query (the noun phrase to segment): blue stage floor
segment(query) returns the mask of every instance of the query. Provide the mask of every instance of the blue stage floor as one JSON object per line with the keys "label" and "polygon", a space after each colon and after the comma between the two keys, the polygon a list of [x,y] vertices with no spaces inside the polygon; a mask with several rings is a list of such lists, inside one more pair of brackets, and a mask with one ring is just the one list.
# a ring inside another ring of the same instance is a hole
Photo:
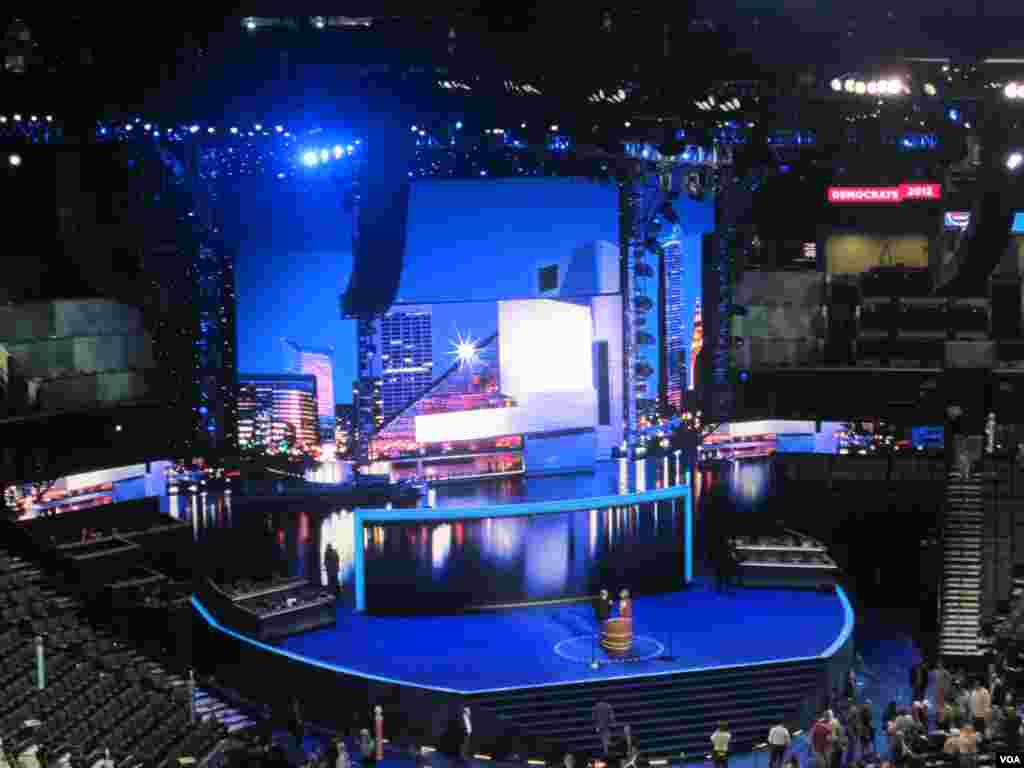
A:
{"label": "blue stage floor", "polygon": [[[420,617],[376,617],[339,611],[337,626],[285,639],[277,647],[347,672],[398,682],[468,693],[640,675],[762,663],[830,654],[852,631],[853,615],[845,595],[800,591],[740,589],[723,596],[699,585],[687,591],[635,599],[634,629],[644,661],[604,664],[596,671],[588,666],[596,625],[589,604],[523,608],[454,616]],[[655,658],[666,654],[677,658],[671,662]]]}

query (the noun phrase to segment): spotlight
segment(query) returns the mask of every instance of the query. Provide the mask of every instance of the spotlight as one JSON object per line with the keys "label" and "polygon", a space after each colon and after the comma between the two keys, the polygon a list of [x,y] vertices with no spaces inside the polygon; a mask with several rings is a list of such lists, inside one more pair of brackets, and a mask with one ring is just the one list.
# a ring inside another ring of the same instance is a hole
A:
{"label": "spotlight", "polygon": [[341,158],[343,153],[343,148],[339,145],[334,147],[334,155],[336,159]]}
{"label": "spotlight", "polygon": [[954,108],[950,108],[947,114],[949,119],[954,122],[958,122],[960,118],[960,114],[959,110]]}
{"label": "spotlight", "polygon": [[150,131],[152,127],[151,124],[148,123],[144,125],[144,130],[146,131]]}
{"label": "spotlight", "polygon": [[931,83],[926,83],[923,88],[924,92],[927,96],[933,96],[937,95],[937,89],[935,85]]}
{"label": "spotlight", "polygon": [[1006,165],[1009,170],[1013,171],[1019,168],[1024,161],[1024,156],[1019,152],[1013,152],[1007,157]]}
{"label": "spotlight", "polygon": [[22,157],[18,154],[11,154],[8,159],[9,164],[13,167],[17,167],[21,166],[22,162]]}
{"label": "spotlight", "polygon": [[897,95],[901,93],[903,89],[902,83],[898,80],[893,79],[888,82],[888,90],[891,95]]}
{"label": "spotlight", "polygon": [[624,127],[626,128],[630,128],[631,126],[631,122],[629,121],[625,121],[624,123]]}
{"label": "spotlight", "polygon": [[256,132],[262,131],[262,125],[260,124],[255,124],[254,129]]}
{"label": "spotlight", "polygon": [[558,132],[559,128],[558,124],[552,124],[549,129],[553,132]]}
{"label": "spotlight", "polygon": [[835,92],[839,92],[843,89],[843,85],[841,79],[836,78],[831,81],[831,89]]}
{"label": "spotlight", "polygon": [[254,18],[246,18],[245,23],[246,28],[249,32],[256,30],[256,24]]}
{"label": "spotlight", "polygon": [[327,162],[329,158],[329,153],[327,149],[321,149],[319,157],[322,162]]}
{"label": "spotlight", "polygon": [[278,133],[282,133],[284,129],[282,125],[278,125],[276,126],[275,127],[275,131]]}
{"label": "spotlight", "polygon": [[45,119],[46,119],[46,122],[52,122],[53,120],[53,116],[51,115],[47,115]]}
{"label": "spotlight", "polygon": [[312,151],[308,151],[303,154],[303,163],[308,167],[312,167],[318,165],[318,157],[316,153]]}
{"label": "spotlight", "polygon": [[326,22],[323,16],[317,16],[313,18],[313,25],[318,29],[322,29],[326,26]]}
{"label": "spotlight", "polygon": [[855,94],[862,95],[866,93],[866,84],[862,81],[858,81],[855,85]]}
{"label": "spotlight", "polygon": [[875,96],[878,92],[878,85],[879,85],[877,81],[870,81],[867,85],[867,93]]}
{"label": "spotlight", "polygon": [[197,125],[192,125],[189,130],[190,130],[190,133],[194,134],[198,132],[199,130],[199,126]]}
{"label": "spotlight", "polygon": [[13,118],[15,122],[19,122],[22,120],[22,116],[19,114],[14,114]]}
{"label": "spotlight", "polygon": [[455,125],[455,129],[457,130],[461,130],[464,124],[460,121],[456,121]]}
{"label": "spotlight", "polygon": [[844,91],[848,93],[853,93],[855,89],[856,83],[853,79],[847,79],[844,83]]}
{"label": "spotlight", "polygon": [[416,125],[412,125],[411,128],[411,132],[415,133],[416,132],[418,131],[418,126]]}
{"label": "spotlight", "polygon": [[208,127],[208,134],[215,134],[216,130],[215,128],[211,126],[212,127]]}
{"label": "spotlight", "polygon": [[1004,88],[1004,93],[1007,99],[1014,99],[1018,98],[1019,92],[1019,85],[1015,82],[1009,82]]}
{"label": "spotlight", "polygon": [[236,127],[232,127],[230,130],[231,133],[235,135],[237,135],[239,131],[240,130]]}

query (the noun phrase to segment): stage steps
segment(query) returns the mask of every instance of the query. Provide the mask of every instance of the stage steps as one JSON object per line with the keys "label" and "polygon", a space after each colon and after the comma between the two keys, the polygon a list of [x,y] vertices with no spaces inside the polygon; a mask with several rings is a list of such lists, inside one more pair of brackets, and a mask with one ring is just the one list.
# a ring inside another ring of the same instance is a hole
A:
{"label": "stage steps", "polygon": [[959,473],[951,473],[947,483],[947,500],[944,523],[943,574],[941,594],[939,654],[948,657],[978,656],[982,651],[979,641],[982,616],[982,571],[984,510],[981,479],[976,477],[963,478]]}
{"label": "stage steps", "polygon": [[[728,721],[735,749],[746,749],[766,739],[768,730],[782,719],[794,728],[807,728],[813,708],[803,706],[827,693],[826,659],[601,681],[473,696],[476,706],[489,711],[533,737],[561,745],[578,755],[598,755],[601,746],[593,724],[593,707],[601,700],[612,705],[621,736],[621,724],[630,724],[633,739],[646,756],[702,755],[709,750],[709,738],[720,720]],[[622,671],[628,673],[628,663]]]}

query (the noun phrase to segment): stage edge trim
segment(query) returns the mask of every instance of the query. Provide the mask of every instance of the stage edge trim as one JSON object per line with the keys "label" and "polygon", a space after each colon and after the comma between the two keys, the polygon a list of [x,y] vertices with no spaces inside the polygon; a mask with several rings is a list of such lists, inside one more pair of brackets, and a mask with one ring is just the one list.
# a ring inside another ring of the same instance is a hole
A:
{"label": "stage edge trim", "polygon": [[462,690],[428,685],[374,675],[342,667],[269,645],[223,626],[213,617],[194,594],[190,602],[211,628],[259,649],[280,655],[293,660],[337,673],[349,675],[382,683],[457,695],[474,695],[597,683],[625,679],[633,680],[699,672],[709,672],[727,669],[738,669],[812,661],[830,658],[850,639],[854,624],[854,613],[846,595],[840,586],[836,584],[836,593],[844,608],[844,627],[835,641],[820,655],[735,664],[670,670],[639,675],[620,675],[509,687],[472,690]]}

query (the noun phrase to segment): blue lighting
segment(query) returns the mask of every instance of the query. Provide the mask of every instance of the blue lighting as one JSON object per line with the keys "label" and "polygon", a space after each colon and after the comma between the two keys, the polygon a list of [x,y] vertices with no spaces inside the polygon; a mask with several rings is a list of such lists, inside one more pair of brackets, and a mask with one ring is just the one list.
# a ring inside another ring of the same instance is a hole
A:
{"label": "blue lighting", "polygon": [[342,157],[343,151],[342,147],[339,145],[334,147],[334,155],[336,159]]}
{"label": "blue lighting", "polygon": [[238,134],[238,128],[236,127],[232,127],[229,131],[233,134]]}
{"label": "blue lighting", "polygon": [[279,125],[275,126],[276,133],[282,133],[284,129],[283,130],[283,126]]}
{"label": "blue lighting", "polygon": [[455,129],[457,130],[461,130],[463,126],[463,124],[460,120],[455,123]]}
{"label": "blue lighting", "polygon": [[354,146],[350,144],[346,148],[348,154],[352,154],[354,151]]}
{"label": "blue lighting", "polygon": [[320,154],[320,160],[323,162],[327,162],[329,159],[329,153],[327,149],[321,149]]}
{"label": "blue lighting", "polygon": [[277,175],[277,178],[280,179],[284,179],[286,176],[287,175],[283,172],[279,172]]}
{"label": "blue lighting", "polygon": [[948,116],[950,120],[954,122],[958,122],[960,118],[960,113],[958,109],[952,108],[948,110]]}
{"label": "blue lighting", "polygon": [[318,165],[318,157],[316,153],[312,151],[308,151],[303,154],[303,163],[308,167],[312,167]]}
{"label": "blue lighting", "polygon": [[198,132],[199,130],[199,126],[197,125],[192,125],[189,130],[190,130],[190,133],[194,134]]}
{"label": "blue lighting", "polygon": [[127,131],[131,131],[133,128],[134,127],[130,124],[126,124],[125,126],[125,130]]}
{"label": "blue lighting", "polygon": [[144,130],[149,131],[151,130],[152,125],[148,123],[144,125]]}
{"label": "blue lighting", "polygon": [[487,175],[487,171],[485,170],[481,170],[480,172],[480,176],[485,176]]}
{"label": "blue lighting", "polygon": [[416,125],[412,125],[411,128],[411,132],[415,133],[416,132],[418,131],[418,126]]}

